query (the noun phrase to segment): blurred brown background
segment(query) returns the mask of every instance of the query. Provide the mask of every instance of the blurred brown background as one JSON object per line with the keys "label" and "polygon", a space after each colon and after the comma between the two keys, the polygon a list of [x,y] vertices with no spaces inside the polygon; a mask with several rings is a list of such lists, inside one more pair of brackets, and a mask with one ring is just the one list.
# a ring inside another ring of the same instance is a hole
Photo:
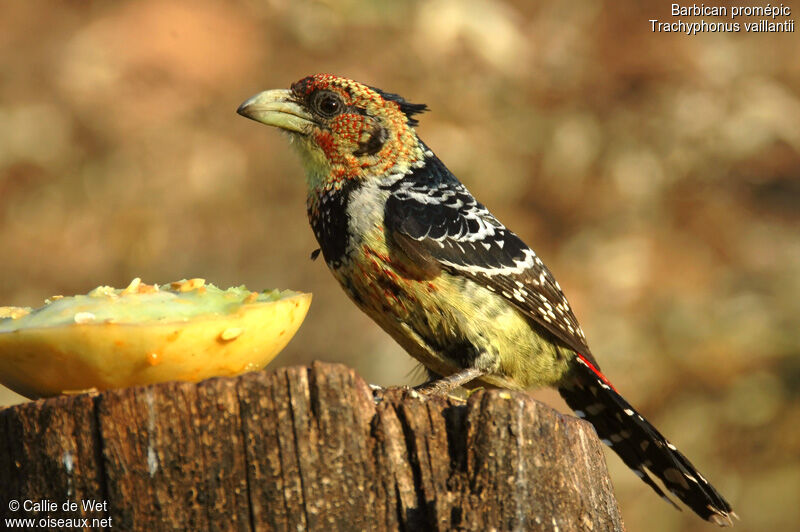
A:
{"label": "blurred brown background", "polygon": [[[350,364],[372,383],[403,384],[417,380],[412,359],[349,302],[321,261],[308,260],[316,245],[306,221],[302,169],[280,134],[234,114],[239,103],[262,89],[284,87],[307,74],[324,71],[351,77],[430,105],[418,128],[421,136],[482,201],[538,251],[563,285],[602,365],[617,387],[683,450],[731,501],[742,519],[737,531],[798,530],[800,523],[800,133],[800,41],[795,34],[705,34],[694,36],[650,32],[649,18],[671,21],[668,3],[570,1],[531,6],[529,2],[431,0],[424,2],[173,1],[53,2],[5,2],[0,31],[0,304],[37,306],[49,295],[82,293],[100,284],[125,285],[135,276],[158,283],[201,276],[223,287],[243,283],[254,289],[277,287],[312,291],[315,299],[304,326],[272,367],[322,359]],[[629,531],[712,530],[688,511],[678,513],[654,495],[610,453],[609,466]],[[537,394],[562,409],[553,392]],[[22,400],[4,391],[0,404]]]}

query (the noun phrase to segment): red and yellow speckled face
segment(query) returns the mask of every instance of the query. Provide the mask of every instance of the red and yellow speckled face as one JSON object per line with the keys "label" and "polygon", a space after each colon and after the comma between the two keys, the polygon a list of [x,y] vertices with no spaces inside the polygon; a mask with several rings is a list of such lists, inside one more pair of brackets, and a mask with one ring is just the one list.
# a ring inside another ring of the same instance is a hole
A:
{"label": "red and yellow speckled face", "polygon": [[397,96],[381,92],[355,81],[327,74],[319,74],[301,79],[291,86],[291,92],[295,102],[312,116],[313,125],[298,144],[300,148],[320,152],[307,159],[306,163],[316,164],[327,163],[328,168],[306,169],[323,175],[328,183],[346,178],[356,178],[384,174],[392,171],[394,167],[410,165],[421,156],[421,150],[412,125],[411,113],[422,111],[425,106],[409,104]]}
{"label": "red and yellow speckled face", "polygon": [[280,128],[293,136],[293,144],[299,151],[305,168],[311,197],[322,191],[340,187],[345,180],[373,178],[388,174],[404,173],[425,154],[413,128],[416,123],[412,115],[426,110],[426,106],[407,102],[399,96],[372,88],[352,80],[327,74],[319,74],[300,79],[289,89],[268,90],[254,96],[239,106],[238,113],[265,124]]}

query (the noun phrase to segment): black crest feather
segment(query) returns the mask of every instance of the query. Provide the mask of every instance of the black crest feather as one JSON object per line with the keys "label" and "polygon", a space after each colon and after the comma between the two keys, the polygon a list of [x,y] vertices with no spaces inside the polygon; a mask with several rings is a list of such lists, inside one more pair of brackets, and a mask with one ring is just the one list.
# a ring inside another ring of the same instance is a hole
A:
{"label": "black crest feather", "polygon": [[370,89],[374,90],[386,100],[397,103],[401,111],[407,116],[409,125],[414,126],[418,125],[418,120],[412,117],[414,115],[428,110],[427,104],[417,104],[408,102],[401,96],[394,93],[390,93],[374,87],[370,87]]}

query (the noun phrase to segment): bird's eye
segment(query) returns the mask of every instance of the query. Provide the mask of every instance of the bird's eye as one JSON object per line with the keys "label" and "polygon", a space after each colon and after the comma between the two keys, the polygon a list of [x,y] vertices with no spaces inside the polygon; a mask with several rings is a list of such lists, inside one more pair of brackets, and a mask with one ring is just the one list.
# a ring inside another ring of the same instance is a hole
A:
{"label": "bird's eye", "polygon": [[312,95],[311,104],[313,111],[325,118],[331,118],[341,113],[345,106],[340,96],[333,92],[329,91],[319,91]]}

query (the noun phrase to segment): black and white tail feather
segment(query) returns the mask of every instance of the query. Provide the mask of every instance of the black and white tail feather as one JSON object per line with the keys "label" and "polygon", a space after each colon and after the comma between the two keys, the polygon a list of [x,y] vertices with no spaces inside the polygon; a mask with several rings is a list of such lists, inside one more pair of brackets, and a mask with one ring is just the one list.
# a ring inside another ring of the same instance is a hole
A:
{"label": "black and white tail feather", "polygon": [[696,469],[687,458],[625,400],[598,369],[588,360],[578,354],[573,382],[558,389],[561,395],[578,416],[590,422],[603,442],[607,445],[647,484],[658,494],[679,509],[652,478],[650,473],[661,480],[668,491],[682,501],[700,516],[720,526],[732,526],[731,517],[737,517],[729,504]]}

